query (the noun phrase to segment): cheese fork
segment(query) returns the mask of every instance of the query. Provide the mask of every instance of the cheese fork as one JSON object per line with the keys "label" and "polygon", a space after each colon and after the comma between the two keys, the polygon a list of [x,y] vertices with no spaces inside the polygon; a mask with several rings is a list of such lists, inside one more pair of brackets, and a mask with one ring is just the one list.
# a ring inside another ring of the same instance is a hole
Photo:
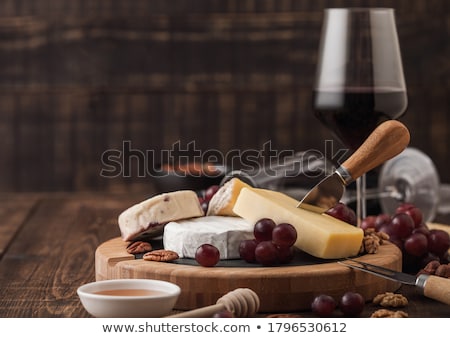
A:
{"label": "cheese fork", "polygon": [[450,279],[432,275],[422,274],[416,276],[392,270],[379,266],[359,261],[354,259],[347,258],[343,261],[338,261],[337,263],[348,267],[366,272],[387,279],[409,285],[413,285],[420,289],[425,296],[443,303],[450,305]]}

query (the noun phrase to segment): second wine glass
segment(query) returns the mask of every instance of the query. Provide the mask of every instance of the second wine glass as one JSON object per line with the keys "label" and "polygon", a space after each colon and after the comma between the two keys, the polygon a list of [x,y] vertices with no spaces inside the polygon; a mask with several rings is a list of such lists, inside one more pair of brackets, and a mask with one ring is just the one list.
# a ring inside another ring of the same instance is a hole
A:
{"label": "second wine glass", "polygon": [[[377,125],[386,120],[399,118],[407,109],[407,96],[400,51],[393,8],[333,8],[326,9],[322,29],[316,77],[313,92],[313,108],[316,116],[325,126],[331,130],[335,137],[353,152],[360,146]],[[357,181],[357,215],[359,220],[366,217],[365,196],[365,175]]]}

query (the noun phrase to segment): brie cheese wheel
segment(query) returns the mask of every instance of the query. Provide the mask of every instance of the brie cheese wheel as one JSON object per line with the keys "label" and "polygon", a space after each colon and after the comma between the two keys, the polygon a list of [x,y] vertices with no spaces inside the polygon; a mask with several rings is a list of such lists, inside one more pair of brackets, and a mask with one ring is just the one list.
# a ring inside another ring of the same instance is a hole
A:
{"label": "brie cheese wheel", "polygon": [[171,222],[165,226],[163,237],[163,244],[165,249],[177,252],[180,258],[195,258],[195,253],[198,247],[204,244],[210,244],[215,246],[220,252],[220,259],[235,259],[240,258],[239,253],[239,247],[241,240],[254,239],[253,230],[253,225],[240,217],[224,216],[206,216],[193,219]]}
{"label": "brie cheese wheel", "polygon": [[199,202],[198,196],[194,191],[188,190],[181,190],[157,195],[135,205],[122,212],[118,218],[118,222],[122,237],[124,241],[134,240],[139,237],[151,233],[151,236],[161,235],[166,223],[177,220],[203,216],[204,212]]}

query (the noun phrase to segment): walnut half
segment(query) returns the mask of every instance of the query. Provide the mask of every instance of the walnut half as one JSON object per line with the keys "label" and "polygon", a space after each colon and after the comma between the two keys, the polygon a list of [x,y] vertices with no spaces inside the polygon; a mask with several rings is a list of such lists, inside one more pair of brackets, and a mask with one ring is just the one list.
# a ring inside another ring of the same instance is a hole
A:
{"label": "walnut half", "polygon": [[375,304],[382,305],[380,306],[387,307],[402,307],[407,306],[408,302],[407,298],[400,294],[396,294],[391,292],[385,292],[387,293],[380,294],[374,297],[373,302]]}
{"label": "walnut half", "polygon": [[407,318],[408,316],[408,314],[406,312],[402,311],[393,311],[385,309],[380,309],[371,314],[371,318]]}
{"label": "walnut half", "polygon": [[389,239],[389,235],[383,232],[379,232],[372,228],[369,228],[364,230],[364,237],[361,245],[360,252],[362,254],[366,253],[370,254],[374,254],[378,252],[379,246],[383,244],[383,242]]}

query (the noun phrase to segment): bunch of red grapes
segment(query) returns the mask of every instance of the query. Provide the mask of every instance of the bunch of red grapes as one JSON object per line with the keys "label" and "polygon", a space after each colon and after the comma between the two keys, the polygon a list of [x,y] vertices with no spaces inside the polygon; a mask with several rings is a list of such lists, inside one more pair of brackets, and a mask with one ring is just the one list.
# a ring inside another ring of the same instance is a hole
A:
{"label": "bunch of red grapes", "polygon": [[295,227],[288,223],[284,223],[276,224],[271,218],[263,218],[256,222],[254,226],[254,239],[245,240],[241,241],[239,248],[240,257],[248,263],[259,263],[265,266],[272,266],[289,263],[294,258],[294,245],[297,239],[297,233]]}
{"label": "bunch of red grapes", "polygon": [[[414,273],[425,267],[429,261],[436,260],[443,264],[449,263],[450,258],[448,252],[450,245],[450,235],[445,231],[437,229],[430,229],[423,220],[423,215],[420,209],[411,203],[402,203],[398,207],[393,215],[383,214],[367,216],[361,223],[361,228],[364,230],[373,227],[376,231],[388,233],[390,241],[399,247],[403,255],[403,270]],[[353,212],[349,207],[342,203],[338,203],[334,208],[330,209],[327,213],[350,224],[355,224],[356,219]]]}
{"label": "bunch of red grapes", "polygon": [[416,272],[424,267],[429,262],[433,260],[439,261],[443,264],[447,264],[450,258],[448,251],[450,247],[450,236],[446,231],[438,229],[430,229],[423,220],[423,216],[421,210],[412,204],[408,203],[402,203],[396,210],[393,216],[382,214],[375,216],[369,216],[364,219],[361,224],[361,229],[374,228],[378,231],[387,233],[390,237],[390,241],[399,247],[403,254],[403,270],[411,272]]}

